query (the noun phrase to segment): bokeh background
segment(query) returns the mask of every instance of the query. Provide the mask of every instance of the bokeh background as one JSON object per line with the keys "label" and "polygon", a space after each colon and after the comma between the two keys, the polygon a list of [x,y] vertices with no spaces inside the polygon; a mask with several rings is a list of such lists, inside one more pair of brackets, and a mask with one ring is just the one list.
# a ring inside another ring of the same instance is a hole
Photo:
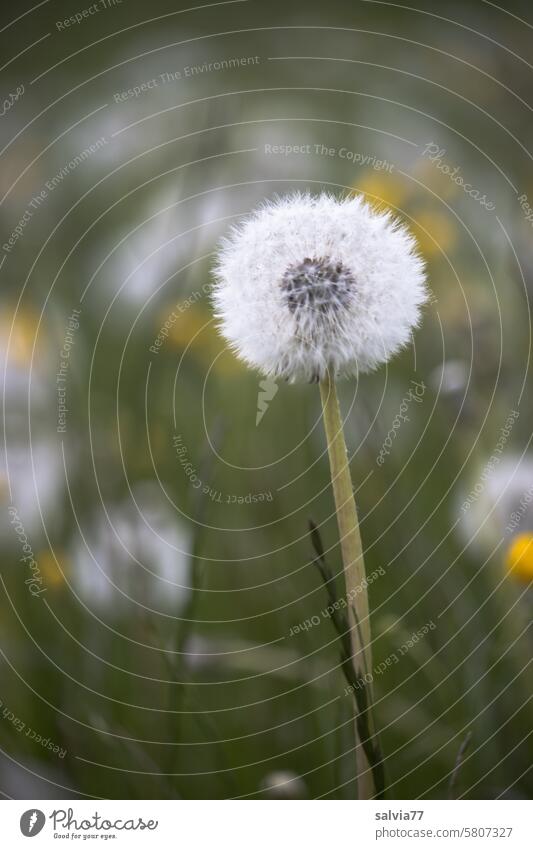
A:
{"label": "bokeh background", "polygon": [[[384,370],[339,386],[369,572],[376,707],[390,798],[525,798],[532,786],[531,650],[533,491],[530,307],[531,279],[531,9],[527,2],[357,2],[168,2],[26,2],[2,7],[0,337],[3,409],[0,461],[0,792],[7,798],[109,797],[114,798],[354,798],[353,707],[339,665],[339,646],[308,535],[309,518],[318,525],[340,595],[342,575],[317,386],[260,385],[261,378],[239,364],[217,335],[208,297],[214,249],[228,227],[264,199],[296,189],[363,193],[373,205],[391,208],[411,227],[426,261],[432,296],[412,346]],[[402,406],[409,420],[393,425]]]}

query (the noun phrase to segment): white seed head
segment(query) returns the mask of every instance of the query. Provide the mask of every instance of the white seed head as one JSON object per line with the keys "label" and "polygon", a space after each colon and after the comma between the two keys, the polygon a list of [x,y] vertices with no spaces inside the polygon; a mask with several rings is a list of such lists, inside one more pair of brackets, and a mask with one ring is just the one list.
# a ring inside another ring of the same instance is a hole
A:
{"label": "white seed head", "polygon": [[297,193],[265,204],[234,228],[221,245],[216,268],[213,300],[221,332],[239,357],[268,376],[283,377],[291,381],[322,379],[328,370],[336,377],[353,375],[373,369],[385,362],[410,340],[412,328],[419,323],[420,308],[427,300],[423,262],[415,251],[415,242],[404,226],[387,213],[373,211],[359,196],[339,199],[327,194],[316,196]]}

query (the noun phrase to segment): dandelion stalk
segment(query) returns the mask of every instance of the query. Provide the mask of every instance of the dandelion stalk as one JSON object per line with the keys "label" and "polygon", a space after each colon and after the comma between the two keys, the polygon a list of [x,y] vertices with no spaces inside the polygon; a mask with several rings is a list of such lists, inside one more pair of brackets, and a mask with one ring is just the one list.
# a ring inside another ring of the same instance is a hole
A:
{"label": "dandelion stalk", "polygon": [[[212,298],[220,331],[239,358],[269,378],[283,378],[291,383],[319,381],[349,606],[347,628],[341,634],[343,669],[356,702],[356,760],[360,798],[382,797],[384,790],[383,760],[371,721],[371,684],[365,684],[371,672],[370,628],[362,550],[348,461],[334,381],[330,377],[345,378],[371,371],[387,361],[412,340],[412,329],[418,325],[423,304],[428,301],[424,265],[416,251],[416,243],[403,224],[387,212],[376,212],[359,196],[336,197],[326,194],[296,193],[262,205],[236,226],[221,243],[214,272]],[[318,556],[317,564],[323,568],[323,557]]]}
{"label": "dandelion stalk", "polygon": [[[362,677],[362,670],[357,665],[353,655],[350,624],[348,617],[338,602],[334,576],[326,562],[323,546],[317,526],[311,519],[309,523],[311,540],[315,553],[314,563],[319,571],[327,592],[331,613],[331,620],[338,634],[341,648],[341,667],[348,685],[348,692],[353,693],[357,710],[355,731],[358,739],[361,743],[368,763],[372,770],[376,799],[385,799],[386,782],[383,758],[377,734],[371,727],[371,703],[372,699],[371,686],[366,677]],[[355,609],[352,605],[352,613],[356,621],[356,629],[360,629]]]}
{"label": "dandelion stalk", "polygon": [[459,773],[461,769],[464,759],[472,738],[472,732],[469,730],[461,744],[458,752],[453,770],[450,778],[448,792],[448,799],[455,799],[455,789]]}
{"label": "dandelion stalk", "polygon": [[[369,611],[362,546],[345,440],[335,384],[328,370],[320,385],[324,425],[327,441],[333,491],[339,530],[347,598],[354,603],[349,605],[349,620],[353,667],[368,671],[372,670],[371,655]],[[359,798],[370,799],[376,794],[372,770],[363,746],[356,719],[355,735],[356,739],[356,760]]]}

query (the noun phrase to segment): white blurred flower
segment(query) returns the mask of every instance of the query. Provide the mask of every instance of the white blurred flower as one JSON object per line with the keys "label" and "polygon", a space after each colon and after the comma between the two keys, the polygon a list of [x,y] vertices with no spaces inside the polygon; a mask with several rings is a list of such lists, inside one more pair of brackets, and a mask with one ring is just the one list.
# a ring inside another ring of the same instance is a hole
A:
{"label": "white blurred flower", "polygon": [[[135,222],[131,223],[129,231],[117,242],[115,233],[113,244],[104,245],[100,261],[103,265],[99,276],[108,290],[111,281],[116,290],[121,289],[121,300],[136,307],[144,303],[160,289],[164,293],[178,291],[184,295],[198,287],[198,268],[205,257],[211,252],[213,241],[218,239],[225,225],[226,200],[223,192],[213,192],[184,204],[178,200],[183,192],[180,182],[175,182],[172,188],[154,197]],[[95,302],[100,303],[102,294],[97,282],[94,296]]]}
{"label": "white blurred flower", "polygon": [[296,773],[289,770],[278,770],[270,773],[265,776],[261,783],[261,788],[265,797],[270,799],[283,800],[288,800],[305,799],[307,795],[307,790],[305,782]]}
{"label": "white blurred flower", "polygon": [[[9,443],[7,453],[7,462],[3,449],[0,455],[0,480],[1,494],[6,502],[10,492],[10,503],[16,507],[27,532],[33,534],[41,533],[52,517],[59,517],[65,483],[63,466],[60,452],[51,439],[43,437],[32,441],[31,450],[28,442],[21,440],[16,444]],[[9,539],[13,538],[13,531],[9,529],[9,522],[5,516],[0,524],[0,533]]]}
{"label": "white blurred flower", "polygon": [[330,195],[294,194],[264,205],[232,231],[222,244],[215,273],[213,299],[222,334],[241,358],[267,375],[284,377],[292,381],[321,379],[329,369],[336,376],[347,376],[370,370],[385,362],[409,341],[412,329],[419,323],[421,305],[427,300],[423,262],[415,252],[415,242],[404,227],[388,213],[375,212],[359,197],[337,199]]}
{"label": "white blurred flower", "polygon": [[94,521],[82,538],[77,538],[71,558],[73,565],[72,588],[88,606],[106,610],[132,607],[136,604],[178,617],[191,595],[190,553],[191,539],[188,531],[162,496],[156,484],[147,483],[134,488],[132,496],[119,504],[107,505],[108,518],[103,516]]}
{"label": "white blurred flower", "polygon": [[520,532],[533,531],[533,460],[529,457],[522,458],[516,454],[500,460],[495,466],[487,457],[487,465],[478,472],[477,479],[472,480],[461,490],[457,504],[457,513],[460,517],[458,528],[464,543],[472,546],[481,554],[487,557],[503,537],[511,537]]}
{"label": "white blurred flower", "polygon": [[[4,404],[3,439],[0,445],[0,504],[9,502],[16,507],[27,532],[33,535],[43,532],[43,523],[60,512],[65,483],[61,452],[50,423],[56,397],[50,389],[51,370],[50,339],[42,331],[38,334],[38,316],[28,311],[20,310],[14,318],[8,307],[3,305],[4,314],[0,319],[0,371]],[[0,521],[0,535],[14,542],[13,532],[5,514]],[[46,518],[41,519],[41,510]]]}
{"label": "white blurred flower", "polygon": [[42,328],[38,331],[38,315],[30,311],[19,310],[15,317],[9,305],[0,303],[0,372],[2,383],[2,391],[7,417],[23,408],[27,403],[31,376],[31,391],[32,405],[37,404],[40,410],[49,397],[44,388],[46,368],[50,365],[50,343]]}
{"label": "white blurred flower", "polygon": [[467,386],[471,372],[469,365],[465,361],[458,359],[452,359],[445,362],[431,371],[429,378],[429,382],[435,392],[439,392],[446,395],[455,395],[459,393],[464,393]]}
{"label": "white blurred flower", "polygon": [[175,194],[167,192],[156,199],[151,208],[145,210],[145,217],[133,225],[126,237],[115,244],[107,256],[103,273],[106,280],[113,279],[121,290],[121,298],[135,305],[142,304],[161,286],[174,275],[185,254],[185,246],[179,233],[187,228],[184,215],[178,212]]}

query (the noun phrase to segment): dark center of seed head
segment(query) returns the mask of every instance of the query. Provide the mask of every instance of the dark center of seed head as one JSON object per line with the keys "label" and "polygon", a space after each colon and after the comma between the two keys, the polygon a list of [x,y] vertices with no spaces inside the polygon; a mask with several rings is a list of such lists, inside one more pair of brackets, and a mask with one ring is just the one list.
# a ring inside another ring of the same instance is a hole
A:
{"label": "dark center of seed head", "polygon": [[349,269],[340,262],[333,262],[330,257],[314,258],[307,257],[301,262],[289,266],[282,277],[281,286],[290,312],[297,315],[304,311],[311,313],[328,314],[333,314],[349,305],[353,292],[355,281]]}

